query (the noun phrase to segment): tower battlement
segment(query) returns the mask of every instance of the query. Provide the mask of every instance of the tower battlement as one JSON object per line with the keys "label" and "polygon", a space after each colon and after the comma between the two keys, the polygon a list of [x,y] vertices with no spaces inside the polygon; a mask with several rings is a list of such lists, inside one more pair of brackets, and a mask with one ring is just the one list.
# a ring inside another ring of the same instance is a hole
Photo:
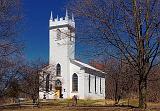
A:
{"label": "tower battlement", "polygon": [[66,16],[64,17],[60,17],[60,19],[57,15],[57,18],[53,18],[52,13],[51,11],[50,21],[49,19],[50,25],[50,27],[63,26],[68,25],[74,28],[75,28],[75,23],[73,14],[72,13],[72,17],[71,19],[68,15],[68,11],[66,9]]}

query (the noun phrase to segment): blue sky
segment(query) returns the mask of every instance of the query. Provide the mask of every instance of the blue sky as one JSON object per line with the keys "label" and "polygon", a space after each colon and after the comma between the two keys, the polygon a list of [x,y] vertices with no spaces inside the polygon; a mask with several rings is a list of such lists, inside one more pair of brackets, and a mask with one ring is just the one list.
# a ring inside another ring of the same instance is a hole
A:
{"label": "blue sky", "polygon": [[[57,18],[57,14],[60,17],[64,17],[66,8],[65,8],[68,3],[68,0],[23,0],[24,19],[24,30],[22,34],[22,37],[25,43],[26,48],[25,49],[25,55],[27,60],[35,60],[40,58],[46,61],[48,61],[49,51],[48,53],[49,47],[49,45],[48,24],[50,16],[50,12],[52,11],[53,13],[53,17]],[[90,57],[84,56],[83,53],[84,50],[88,48],[87,47],[81,44],[77,44],[79,45],[76,45],[76,58],[80,59],[81,61],[86,62],[90,59]]]}
{"label": "blue sky", "polygon": [[32,60],[36,59],[41,58],[45,60],[48,60],[48,45],[49,47],[48,40],[49,42],[48,35],[48,22],[50,15],[51,9],[54,17],[56,17],[58,13],[59,16],[63,16],[65,12],[65,7],[67,3],[67,0],[23,0],[24,19],[24,26],[23,24],[24,30],[22,36],[25,43],[26,48],[25,49],[25,53],[26,57],[28,60]]}

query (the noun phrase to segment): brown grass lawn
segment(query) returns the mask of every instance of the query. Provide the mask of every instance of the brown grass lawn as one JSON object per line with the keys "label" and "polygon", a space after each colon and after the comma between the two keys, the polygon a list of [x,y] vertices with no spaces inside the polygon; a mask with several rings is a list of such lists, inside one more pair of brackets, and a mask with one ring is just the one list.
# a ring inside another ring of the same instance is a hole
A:
{"label": "brown grass lawn", "polygon": [[[76,107],[71,106],[72,102],[71,100],[52,100],[48,102],[41,102],[40,107],[34,107],[30,106],[18,108],[19,107],[15,108],[1,109],[0,110],[1,111],[141,111],[137,108],[126,107],[126,106],[128,103],[128,102],[123,100],[123,101],[120,102],[120,105],[123,105],[123,107],[121,106],[113,106],[113,103],[115,103],[111,100],[103,101],[105,100],[78,100],[78,103]],[[148,103],[148,109],[145,111],[160,111],[160,103]],[[131,100],[129,104],[136,107],[137,105],[137,100]]]}
{"label": "brown grass lawn", "polygon": [[15,109],[5,109],[1,111],[132,111],[132,109],[122,108],[117,108],[109,107],[111,108],[107,107],[108,108],[102,107],[93,107],[95,108],[87,107],[43,107],[39,108],[29,108]]}

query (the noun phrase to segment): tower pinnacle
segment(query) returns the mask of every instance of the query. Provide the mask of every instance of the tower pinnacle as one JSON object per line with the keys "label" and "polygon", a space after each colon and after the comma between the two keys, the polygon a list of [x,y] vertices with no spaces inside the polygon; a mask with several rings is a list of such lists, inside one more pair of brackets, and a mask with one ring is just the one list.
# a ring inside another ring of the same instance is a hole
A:
{"label": "tower pinnacle", "polygon": [[53,17],[52,12],[51,10],[50,20],[53,20]]}
{"label": "tower pinnacle", "polygon": [[72,12],[72,20],[74,23],[74,14]]}
{"label": "tower pinnacle", "polygon": [[65,19],[68,20],[69,18],[68,14],[68,10],[66,8],[66,14]]}
{"label": "tower pinnacle", "polygon": [[57,14],[57,16],[57,21],[59,18]]}

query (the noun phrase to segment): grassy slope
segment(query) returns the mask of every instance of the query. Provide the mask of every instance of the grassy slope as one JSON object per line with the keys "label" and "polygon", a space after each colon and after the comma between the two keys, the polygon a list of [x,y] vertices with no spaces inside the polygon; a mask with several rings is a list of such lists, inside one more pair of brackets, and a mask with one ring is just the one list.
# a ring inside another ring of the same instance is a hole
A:
{"label": "grassy slope", "polygon": [[[79,107],[71,107],[72,103],[72,100],[51,100],[48,102],[41,102],[40,107],[41,108],[34,107],[36,108],[30,107],[23,108],[19,109],[21,108],[11,109],[6,109],[1,111],[132,111],[132,109],[128,107],[113,107],[114,102],[111,100],[103,101],[105,100],[78,100],[78,102],[77,106],[81,106]],[[157,104],[153,103],[148,103],[148,106],[151,107],[156,108],[154,109],[149,109],[146,111],[156,111],[156,110],[157,107],[159,108],[160,106],[160,105],[158,102]],[[138,101],[133,99],[129,101],[130,105],[137,106]],[[128,100],[121,100],[120,103],[120,105],[126,105],[128,104]],[[157,110],[158,111],[160,111],[160,109],[158,109]],[[103,106],[108,106],[106,107]],[[103,107],[100,107],[101,106]]]}

